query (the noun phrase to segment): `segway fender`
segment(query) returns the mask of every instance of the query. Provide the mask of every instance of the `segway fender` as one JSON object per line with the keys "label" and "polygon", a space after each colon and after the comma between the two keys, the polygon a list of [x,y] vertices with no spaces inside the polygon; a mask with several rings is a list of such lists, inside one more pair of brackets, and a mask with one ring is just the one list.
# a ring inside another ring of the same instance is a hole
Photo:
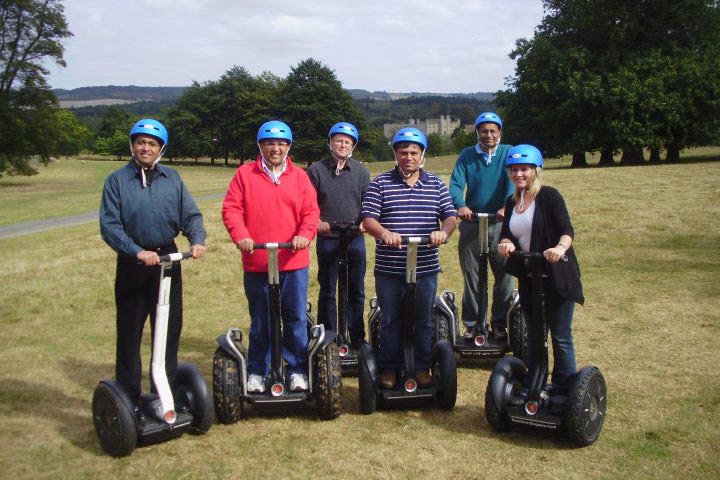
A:
{"label": "segway fender", "polygon": [[216,339],[217,343],[221,348],[235,359],[241,364],[244,363],[242,358],[239,357],[237,353],[237,348],[228,340],[227,335],[219,335]]}
{"label": "segway fender", "polygon": [[378,383],[377,378],[377,366],[374,351],[369,344],[365,343],[361,345],[360,350],[364,359],[372,381],[373,385],[377,388]]}
{"label": "segway fender", "polygon": [[506,403],[506,386],[513,378],[517,378],[526,372],[525,366],[521,360],[512,356],[506,356],[497,362],[493,370],[491,380],[491,386],[496,407],[498,411],[503,411]]}

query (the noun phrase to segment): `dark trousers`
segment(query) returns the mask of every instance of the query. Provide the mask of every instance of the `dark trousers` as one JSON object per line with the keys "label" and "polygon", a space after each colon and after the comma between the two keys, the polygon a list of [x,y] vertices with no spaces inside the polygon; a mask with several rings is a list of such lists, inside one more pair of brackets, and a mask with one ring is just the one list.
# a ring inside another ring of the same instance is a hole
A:
{"label": "dark trousers", "polygon": [[[320,287],[318,302],[318,323],[323,323],[328,331],[336,331],[338,323],[336,294],[338,286],[339,239],[318,236],[316,247],[318,266],[318,280]],[[348,301],[347,310],[348,328],[352,342],[364,339],[365,335],[363,313],[365,297],[364,286],[364,280],[366,269],[366,249],[363,235],[357,235],[350,240],[348,247]]]}
{"label": "dark trousers", "polygon": [[[150,316],[151,331],[154,335],[155,320],[160,274],[160,266],[148,267],[138,263],[136,259],[118,258],[115,285],[117,342],[116,347],[116,379],[126,390],[131,399],[137,404],[141,394],[142,365],[141,360],[141,340],[146,319]],[[170,275],[172,279],[170,297],[170,303],[165,364],[168,378],[171,385],[177,368],[177,356],[182,325],[182,280],[180,264],[176,262],[173,266]],[[151,391],[155,391],[151,375]]]}

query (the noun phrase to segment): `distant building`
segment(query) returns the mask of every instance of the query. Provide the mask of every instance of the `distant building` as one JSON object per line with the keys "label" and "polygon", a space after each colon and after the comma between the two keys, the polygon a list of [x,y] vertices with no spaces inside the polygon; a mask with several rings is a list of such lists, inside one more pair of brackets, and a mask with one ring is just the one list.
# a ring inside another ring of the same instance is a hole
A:
{"label": "distant building", "polygon": [[385,137],[389,139],[401,128],[410,126],[418,128],[427,135],[434,133],[448,137],[452,134],[454,130],[460,126],[460,120],[454,120],[448,115],[441,115],[440,118],[420,120],[410,118],[407,123],[385,123],[383,126]]}

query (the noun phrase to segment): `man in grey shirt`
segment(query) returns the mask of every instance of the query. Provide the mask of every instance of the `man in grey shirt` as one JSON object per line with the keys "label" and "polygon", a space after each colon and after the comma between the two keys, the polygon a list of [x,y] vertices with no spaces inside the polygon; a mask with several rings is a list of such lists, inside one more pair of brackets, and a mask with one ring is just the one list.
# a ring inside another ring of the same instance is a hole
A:
{"label": "man in grey shirt", "polygon": [[[317,198],[320,209],[320,218],[316,248],[318,263],[318,279],[320,286],[318,305],[318,322],[324,324],[328,330],[335,331],[337,324],[337,313],[336,296],[338,273],[339,239],[329,235],[333,224],[352,224],[359,225],[359,219],[363,197],[370,182],[370,174],[366,167],[351,157],[353,151],[359,139],[359,134],[355,126],[346,122],[340,122],[331,127],[328,137],[331,154],[310,166],[307,173],[317,192]],[[363,314],[365,296],[364,291],[364,280],[366,268],[366,255],[364,239],[361,230],[348,243],[348,326],[352,347],[357,350],[365,338]]]}

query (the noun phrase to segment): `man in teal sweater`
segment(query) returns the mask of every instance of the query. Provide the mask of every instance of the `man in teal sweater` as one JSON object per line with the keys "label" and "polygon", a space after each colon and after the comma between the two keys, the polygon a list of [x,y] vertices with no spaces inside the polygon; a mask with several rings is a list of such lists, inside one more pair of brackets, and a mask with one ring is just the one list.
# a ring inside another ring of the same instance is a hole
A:
{"label": "man in teal sweater", "polygon": [[505,319],[514,283],[512,277],[505,273],[505,260],[498,255],[497,248],[504,212],[505,199],[514,192],[514,186],[505,172],[504,161],[511,146],[500,143],[502,127],[502,120],[495,112],[484,112],[479,115],[475,122],[478,143],[465,149],[461,152],[452,172],[449,188],[453,203],[461,219],[466,220],[460,224],[459,257],[464,279],[464,290],[462,300],[462,320],[466,328],[465,337],[472,338],[477,333],[476,328],[479,315],[479,267],[480,263],[479,230],[477,223],[470,223],[474,213],[497,214],[495,220],[489,222],[489,263],[495,279],[491,315],[491,325],[494,338],[500,340],[505,338]]}

